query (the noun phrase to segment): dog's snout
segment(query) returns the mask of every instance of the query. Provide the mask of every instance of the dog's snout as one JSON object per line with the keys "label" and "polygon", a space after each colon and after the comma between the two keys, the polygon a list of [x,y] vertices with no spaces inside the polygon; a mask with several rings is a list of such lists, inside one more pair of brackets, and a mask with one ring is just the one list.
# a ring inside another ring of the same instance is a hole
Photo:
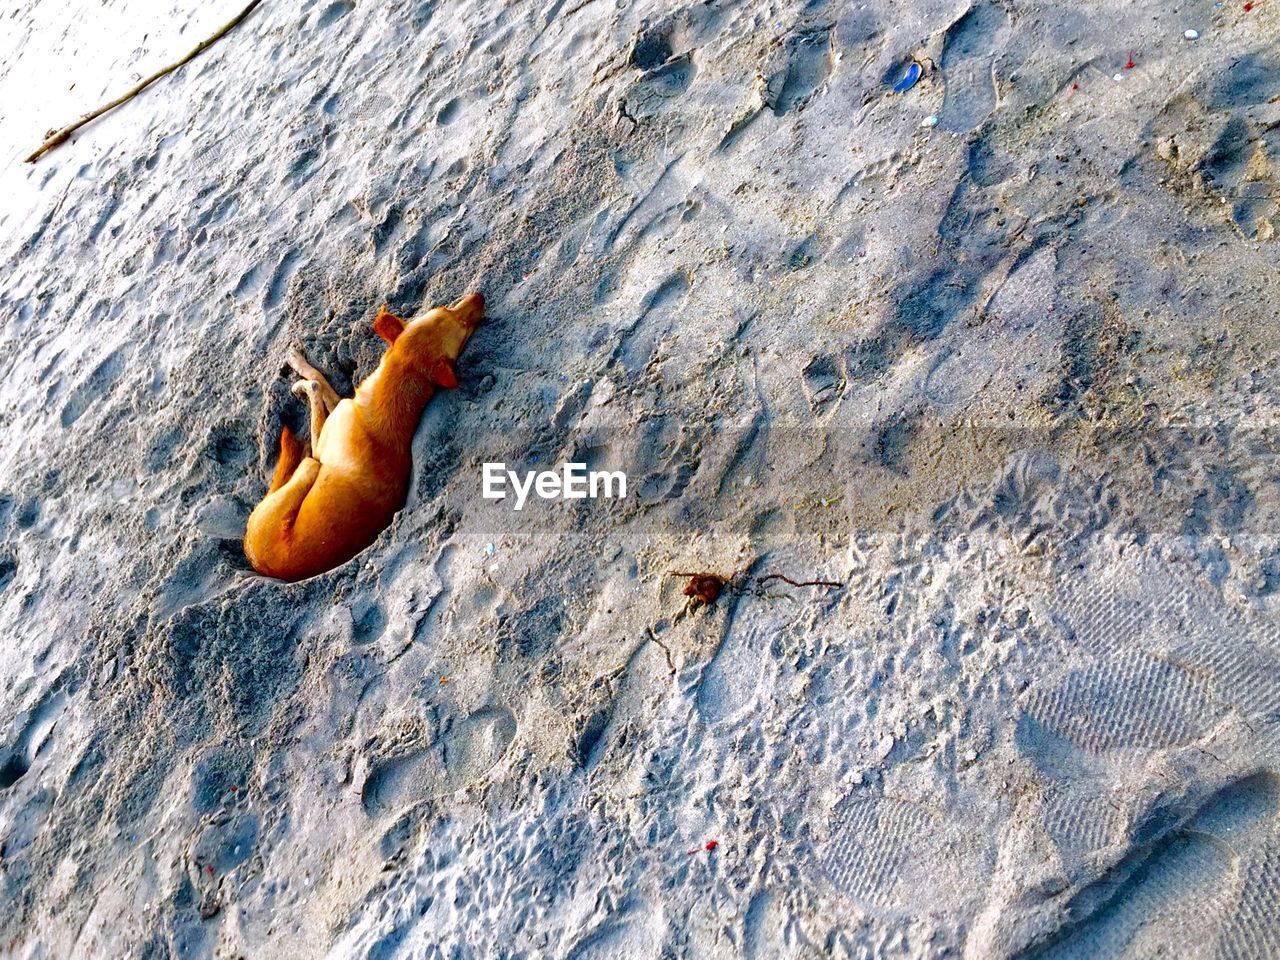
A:
{"label": "dog's snout", "polygon": [[462,298],[449,309],[454,312],[460,314],[469,325],[474,325],[478,323],[484,311],[485,303],[483,296],[477,292],[472,292]]}

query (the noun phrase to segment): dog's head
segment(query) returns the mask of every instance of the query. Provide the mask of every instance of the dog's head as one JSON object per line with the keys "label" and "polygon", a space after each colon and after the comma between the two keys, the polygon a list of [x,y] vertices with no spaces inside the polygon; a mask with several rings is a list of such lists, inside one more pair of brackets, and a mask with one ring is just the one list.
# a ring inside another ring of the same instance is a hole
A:
{"label": "dog's head", "polygon": [[454,366],[468,340],[480,322],[484,309],[484,298],[478,293],[470,293],[451,306],[434,308],[407,323],[382,308],[374,322],[374,329],[389,345],[389,353],[395,353],[405,359],[435,385],[450,389],[458,387]]}

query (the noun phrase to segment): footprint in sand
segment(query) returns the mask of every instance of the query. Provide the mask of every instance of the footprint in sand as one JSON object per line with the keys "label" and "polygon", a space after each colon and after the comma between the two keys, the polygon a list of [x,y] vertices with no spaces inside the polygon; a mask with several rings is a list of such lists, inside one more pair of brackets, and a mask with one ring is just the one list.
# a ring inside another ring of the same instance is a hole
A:
{"label": "footprint in sand", "polygon": [[449,793],[476,784],[503,756],[517,733],[517,720],[505,707],[495,705],[483,708],[453,723],[436,742],[397,756],[387,757],[374,762],[362,790],[362,803],[369,815],[377,815],[406,806],[425,798]]}
{"label": "footprint in sand", "polygon": [[995,856],[988,843],[974,843],[976,834],[962,826],[958,818],[907,800],[882,796],[861,798],[843,805],[833,818],[829,834],[820,845],[816,858],[818,867],[832,886],[867,910],[883,916],[954,911],[980,897],[980,890],[960,879],[991,872]]}
{"label": "footprint in sand", "polygon": [[994,111],[998,100],[991,71],[997,50],[996,38],[1006,23],[1005,13],[993,5],[979,4],[973,6],[947,31],[941,64],[945,85],[944,101],[939,116],[939,126],[943,131],[965,132],[974,129]]}
{"label": "footprint in sand", "polygon": [[49,694],[25,717],[12,747],[0,763],[0,791],[10,789],[29,772],[37,757],[49,747],[54,727],[66,704],[67,694],[61,690]]}
{"label": "footprint in sand", "polygon": [[1234,782],[1212,795],[1189,822],[1151,840],[1132,840],[1133,850],[1110,872],[1084,888],[1067,906],[1068,922],[1043,955],[1054,957],[1141,956],[1274,956],[1280,941],[1280,929],[1274,908],[1280,874],[1280,844],[1277,835],[1277,802],[1280,782],[1274,773],[1259,773]]}

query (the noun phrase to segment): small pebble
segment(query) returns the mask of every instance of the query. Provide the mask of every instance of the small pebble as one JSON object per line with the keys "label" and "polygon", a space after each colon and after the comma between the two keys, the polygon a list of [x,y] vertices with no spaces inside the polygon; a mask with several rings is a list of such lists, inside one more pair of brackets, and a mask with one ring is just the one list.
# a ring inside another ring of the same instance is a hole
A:
{"label": "small pebble", "polygon": [[1124,81],[1124,75],[1120,73],[1115,74],[1113,79],[1118,82]]}
{"label": "small pebble", "polygon": [[496,549],[494,543],[487,543],[485,547],[485,552],[489,555],[493,555]]}
{"label": "small pebble", "polygon": [[1200,36],[1197,30],[1189,29],[1184,32],[1185,39],[1192,41],[1197,40]]}
{"label": "small pebble", "polygon": [[931,115],[924,118],[921,122],[922,127],[930,128],[936,126],[940,119],[935,115]]}

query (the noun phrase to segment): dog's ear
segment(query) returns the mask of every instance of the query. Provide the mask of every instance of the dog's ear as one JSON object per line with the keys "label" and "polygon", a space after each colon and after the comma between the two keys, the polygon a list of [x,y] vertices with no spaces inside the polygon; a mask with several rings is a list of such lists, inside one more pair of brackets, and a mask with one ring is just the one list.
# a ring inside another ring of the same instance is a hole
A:
{"label": "dog's ear", "polygon": [[430,379],[439,386],[446,389],[455,389],[459,386],[456,376],[453,363],[444,357],[435,361],[431,368]]}
{"label": "dog's ear", "polygon": [[374,331],[391,346],[406,327],[403,320],[389,311],[384,304],[380,310],[373,324]]}

